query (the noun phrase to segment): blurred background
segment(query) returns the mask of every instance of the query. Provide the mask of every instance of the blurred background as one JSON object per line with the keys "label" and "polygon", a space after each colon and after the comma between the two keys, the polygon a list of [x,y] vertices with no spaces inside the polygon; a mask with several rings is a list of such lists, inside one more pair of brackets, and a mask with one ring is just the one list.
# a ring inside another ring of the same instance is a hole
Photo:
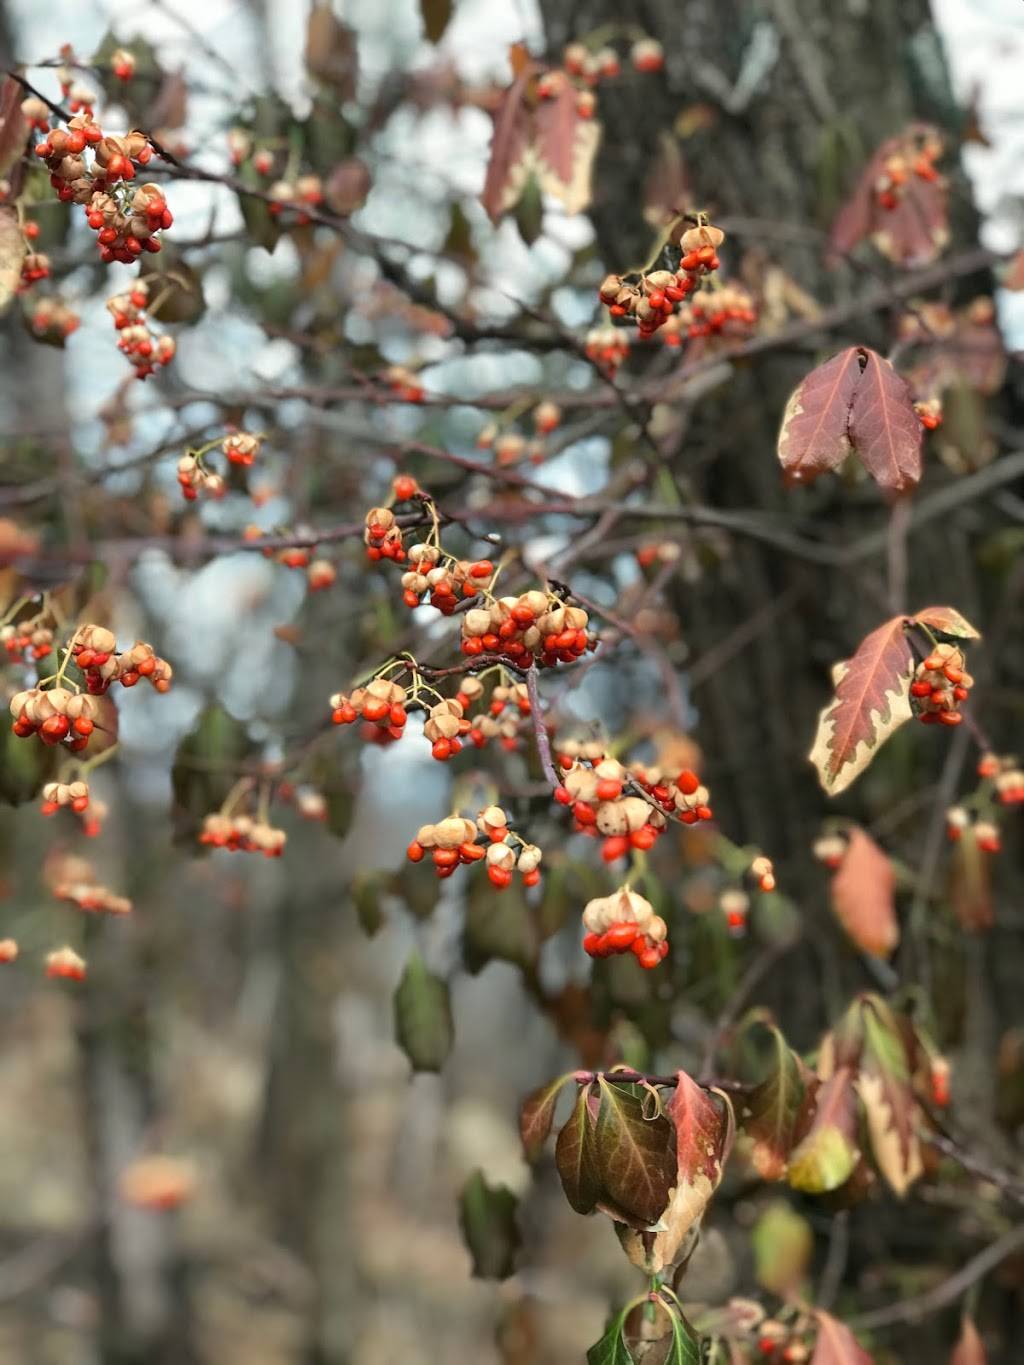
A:
{"label": "blurred background", "polygon": [[[451,777],[420,745],[383,749],[332,736],[290,776],[326,798],[326,820],[302,820],[295,802],[276,813],[290,840],[280,862],[198,850],[195,823],[220,801],[230,761],[280,761],[326,719],[326,698],[388,654],[404,622],[393,585],[346,544],[333,590],[311,597],[301,576],[255,554],[210,552],[206,538],[359,519],[387,486],[403,442],[416,439],[473,457],[482,409],[308,401],[295,390],[342,383],[354,369],[411,364],[434,395],[586,389],[594,376],[572,349],[462,343],[447,324],[453,310],[486,325],[519,327],[537,304],[580,335],[595,319],[595,283],[645,260],[657,230],[649,177],[679,174],[673,192],[731,222],[742,251],[769,257],[821,305],[855,300],[866,279],[848,264],[824,266],[821,235],[859,164],[912,117],[938,123],[953,150],[955,249],[1018,250],[1024,209],[1024,9],[1017,0],[691,0],[458,1],[438,43],[428,41],[418,0],[343,0],[334,10],[355,35],[359,71],[349,92],[315,86],[308,73],[306,0],[1,0],[2,64],[51,62],[68,42],[85,65],[108,36],[146,47],[166,82],[181,71],[188,92],[168,135],[196,164],[230,175],[227,134],[234,125],[343,127],[342,155],[360,161],[350,222],[421,288],[410,304],[376,258],[326,231],[271,241],[227,187],[171,180],[169,250],[195,273],[202,304],[176,320],[177,360],[160,385],[128,386],[103,302],[132,272],[98,267],[87,228],[50,201],[35,216],[81,325],[61,350],[38,346],[12,309],[0,337],[0,514],[39,530],[51,546],[92,546],[106,573],[96,597],[120,640],[149,639],[177,670],[173,692],[118,695],[120,754],[92,783],[111,810],[100,839],[39,815],[36,802],[0,806],[0,918],[23,954],[0,982],[0,1361],[52,1365],[380,1365],[470,1361],[506,1365],[578,1360],[636,1280],[608,1228],[567,1208],[550,1160],[532,1174],[520,1155],[515,1106],[523,1093],[589,1055],[653,1056],[641,1001],[619,983],[592,1012],[578,939],[579,878],[550,906],[544,944],[471,942],[464,889],[402,873],[410,833],[451,802]],[[724,534],[683,540],[682,572],[662,585],[649,627],[659,649],[594,668],[562,705],[573,722],[690,731],[704,750],[722,824],[796,865],[826,810],[803,761],[829,662],[846,654],[878,615],[868,588],[878,565],[845,576]],[[486,97],[511,81],[510,45],[555,57],[569,39],[626,20],[665,44],[665,76],[608,87],[592,210],[574,215],[545,199],[536,222],[490,222],[479,201],[493,128]],[[1021,496],[1001,485],[911,550],[911,598],[950,600],[982,625],[1000,620],[1003,650],[987,664],[991,726],[1003,748],[1022,747]],[[965,1099],[986,1139],[1005,1145],[1024,1117],[996,1092],[996,1056],[1018,1071],[1022,905],[1018,848],[992,935],[942,956],[943,1040],[968,1060]],[[783,399],[823,345],[820,336],[741,371],[685,411],[680,457],[711,504],[785,514],[772,445]],[[930,1283],[991,1234],[1000,1216],[974,1199],[935,1196],[936,1207],[871,1212],[855,1229],[843,1286],[873,1306]],[[806,1047],[863,977],[824,924],[823,883],[805,870],[788,881],[812,943],[767,995]],[[662,1012],[665,1067],[692,1062],[754,949],[697,928]],[[450,984],[456,1041],[442,1075],[415,1075],[393,1037],[393,990],[413,945]],[[523,1270],[501,1286],[472,1278],[457,1219],[457,1194],[474,1169],[522,1196]],[[181,511],[174,455],[230,419],[269,433],[261,469],[222,501]],[[596,492],[621,468],[633,436],[619,413],[579,410],[543,467],[544,482],[572,497]],[[755,1288],[748,1240],[761,1198],[738,1188],[715,1206],[686,1293],[711,1304]],[[848,809],[862,818],[888,815],[897,851],[915,864],[922,854],[912,795],[937,791],[943,756],[897,744]],[[1018,372],[951,437],[971,468],[1011,448],[1021,419]],[[61,854],[87,856],[102,881],[135,901],[131,916],[100,922],[57,903],[51,889]],[[572,582],[610,608],[643,584],[631,543],[580,570]],[[876,502],[802,492],[800,523],[841,537],[870,529]],[[1024,1360],[1019,1265],[996,1293],[994,1362]],[[934,1362],[947,1343],[949,1322],[879,1342],[877,1361]],[[124,1174],[159,1154],[173,1209],[157,1214],[124,1198]],[[557,560],[579,528],[554,515],[513,538],[537,564]],[[30,964],[64,941],[90,959],[81,989],[59,989]],[[894,309],[838,328],[834,343],[886,346]],[[1024,293],[995,292],[1007,350],[1024,340]],[[989,268],[950,284],[951,303],[994,291]],[[444,467],[439,492],[485,504],[483,490]],[[7,746],[0,783],[13,803],[24,781]],[[749,705],[750,680],[777,704],[768,721]],[[831,1216],[804,1210],[825,1256]],[[751,618],[760,623],[745,654],[732,633]],[[721,667],[689,674],[725,641]],[[57,99],[53,69],[30,77]],[[537,979],[558,1008],[536,1009]],[[532,776],[517,756],[512,785]]]}

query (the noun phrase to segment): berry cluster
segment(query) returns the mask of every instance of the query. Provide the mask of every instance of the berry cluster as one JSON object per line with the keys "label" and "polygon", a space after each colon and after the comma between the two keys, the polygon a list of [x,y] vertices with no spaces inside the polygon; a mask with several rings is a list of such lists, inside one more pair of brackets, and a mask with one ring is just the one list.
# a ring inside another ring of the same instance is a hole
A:
{"label": "berry cluster", "polygon": [[678,338],[677,344],[681,344],[683,335],[691,339],[719,336],[735,339],[747,335],[756,323],[758,315],[752,294],[742,285],[728,284],[713,290],[703,292],[668,321],[676,325],[665,329],[664,342],[671,345],[674,333]]}
{"label": "berry cluster", "polygon": [[320,176],[312,174],[298,176],[295,181],[279,180],[271,185],[269,193],[272,197],[268,207],[270,212],[275,218],[280,217],[287,212],[293,215],[295,226],[306,226],[312,221],[308,209],[316,209],[323,203],[324,197],[323,185]]}
{"label": "berry cluster", "polygon": [[630,345],[629,333],[621,328],[613,326],[592,328],[586,335],[584,347],[587,358],[610,379],[614,377],[629,353]]}
{"label": "berry cluster", "polygon": [[573,662],[597,645],[596,637],[588,631],[589,617],[584,608],[567,605],[552,593],[534,589],[515,597],[508,596],[493,600],[487,607],[472,608],[463,615],[461,649],[464,654],[471,657],[485,653],[503,656],[519,667],[534,660],[541,666],[552,666],[560,662]]}
{"label": "berry cluster", "polygon": [[29,252],[23,258],[21,268],[21,290],[27,289],[37,282],[50,276],[50,259],[45,253]]}
{"label": "berry cluster", "polygon": [[68,945],[47,954],[46,961],[46,975],[50,978],[81,980],[85,978],[87,971],[87,962]]}
{"label": "berry cluster", "polygon": [[922,426],[927,430],[934,430],[941,426],[943,418],[943,406],[942,399],[938,397],[933,397],[926,400],[919,400],[914,403],[914,409]]}
{"label": "berry cluster", "polygon": [[88,808],[90,800],[87,782],[78,780],[70,783],[52,782],[45,784],[42,791],[43,799],[41,811],[44,815],[54,815],[61,807],[67,807],[77,814],[81,814]]}
{"label": "berry cluster", "polygon": [[23,663],[29,660],[38,661],[51,654],[53,647],[53,631],[47,627],[36,625],[33,621],[16,625],[10,624],[0,627],[0,644],[5,649],[8,663]]}
{"label": "berry cluster", "polygon": [[[520,746],[520,730],[531,713],[531,705],[526,685],[522,683],[507,685],[501,683],[493,687],[487,709],[469,717],[468,737],[476,748],[483,748],[489,739],[497,739],[503,749],[514,753]],[[485,687],[478,677],[468,676],[463,680],[456,699],[466,712],[475,700],[481,700]]]}
{"label": "berry cluster", "polygon": [[57,899],[73,904],[82,911],[92,913],[105,913],[113,915],[123,915],[131,913],[134,905],[129,898],[117,895],[101,884],[89,881],[61,882],[53,888]]}
{"label": "berry cluster", "polygon": [[653,969],[668,955],[667,925],[646,899],[624,886],[611,895],[590,900],[581,914],[586,932],[583,941],[584,950],[592,957],[606,957],[631,951],[644,969]]}
{"label": "berry cluster", "polygon": [[222,498],[227,490],[226,482],[222,476],[205,468],[201,458],[189,452],[180,458],[177,465],[177,478],[184,498],[188,501],[196,501],[200,494],[216,500]]}
{"label": "berry cluster", "polygon": [[385,384],[398,401],[412,403],[419,403],[423,401],[425,394],[424,387],[414,372],[406,367],[396,365],[388,368],[383,375],[383,380]]}
{"label": "berry cluster", "polygon": [[79,315],[58,298],[52,297],[42,297],[34,301],[28,314],[28,324],[34,336],[43,341],[60,343],[79,328],[81,320]]}
{"label": "berry cluster", "polygon": [[85,108],[69,121],[67,129],[50,129],[36,145],[35,154],[48,165],[51,183],[61,201],[83,204],[89,227],[96,231],[100,257],[105,264],[116,261],[130,264],[145,252],[156,253],[162,248],[159,232],[170,228],[174,220],[160,186],[150,181],[130,190],[128,183],[136,179],[137,167],[145,167],[153,156],[146,134],[134,130],[122,136],[105,135],[92,116],[91,108]]}
{"label": "berry cluster", "polygon": [[149,643],[138,641],[128,650],[117,653],[116,638],[112,632],[102,626],[86,625],[77,630],[72,647],[72,659],[84,675],[88,692],[94,695],[104,694],[113,682],[119,682],[125,688],[133,687],[142,679],[147,679],[157,692],[165,693],[170,689],[173,672],[171,665],[157,655]]}
{"label": "berry cluster", "polygon": [[231,851],[260,852],[267,857],[281,857],[288,837],[285,831],[245,814],[237,815],[216,812],[205,816],[202,829],[198,837],[201,844]]}
{"label": "berry cluster", "polygon": [[145,281],[137,280],[129,292],[112,296],[106,305],[118,334],[118,347],[135,368],[137,378],[143,380],[154,371],[157,365],[164,366],[172,360],[176,351],[176,342],[167,334],[157,336],[151,332],[144,310],[148,304],[149,290]]}
{"label": "berry cluster", "polygon": [[719,898],[719,906],[725,918],[728,931],[731,937],[741,938],[745,935],[750,904],[750,899],[746,892],[739,888],[728,888],[722,892]]}
{"label": "berry cluster", "polygon": [[437,823],[423,825],[407,849],[407,856],[411,862],[421,862],[429,849],[437,877],[446,879],[462,864],[485,862],[489,880],[499,890],[511,885],[514,872],[518,870],[525,886],[533,886],[539,883],[542,852],[537,846],[526,843],[510,832],[506,813],[498,806],[489,806],[480,812],[476,821],[455,814]]}
{"label": "berry cluster", "polygon": [[973,680],[966,671],[964,654],[958,646],[947,643],[936,644],[931,653],[919,663],[909,690],[913,709],[919,720],[928,724],[940,723],[951,726],[961,723],[963,718],[959,708],[961,703],[967,699]]}
{"label": "berry cluster", "polygon": [[898,207],[906,191],[905,187],[912,177],[930,183],[938,182],[942,178],[935,163],[943,154],[943,142],[933,131],[929,130],[909,139],[905,148],[892,154],[886,158],[874,185],[875,198],[882,209],[892,211]]}
{"label": "berry cluster", "polygon": [[963,806],[952,806],[945,812],[947,838],[952,842],[959,842],[966,831],[970,831],[978,847],[983,851],[994,854],[1000,852],[1002,846],[998,828],[993,822],[986,820],[973,820],[969,812]]}
{"label": "berry cluster", "polygon": [[[708,792],[694,772],[685,769],[674,779],[666,778],[659,769],[636,764],[628,768],[612,757],[592,756],[585,760],[571,756],[569,744],[561,743],[556,765],[561,769],[561,785],[554,791],[555,801],[572,808],[575,832],[603,836],[602,858],[609,863],[625,856],[631,849],[647,851],[666,827],[669,816],[674,816],[682,823],[695,824],[712,818]],[[630,785],[643,791],[647,796],[625,794]]]}
{"label": "berry cluster", "polygon": [[848,845],[847,841],[841,834],[825,834],[815,840],[812,846],[813,856],[826,867],[832,870],[837,870],[844,858]]}
{"label": "berry cluster", "polygon": [[191,1162],[163,1155],[148,1155],[133,1161],[121,1174],[118,1187],[121,1199],[134,1207],[152,1211],[165,1212],[178,1208],[192,1196],[197,1184],[196,1170]]}
{"label": "berry cluster", "polygon": [[[597,85],[600,80],[618,77],[621,73],[621,60],[614,47],[604,46],[592,53],[582,42],[568,43],[562,54],[562,66],[566,74],[581,80],[588,86]],[[653,38],[643,38],[634,42],[630,48],[629,59],[636,72],[648,74],[661,70],[664,64],[664,52],[661,44]],[[543,76],[538,86],[538,94],[544,97],[544,92],[541,87]],[[549,76],[560,73],[545,73]]]}
{"label": "berry cluster", "polygon": [[683,233],[680,240],[681,258],[677,271],[656,270],[638,277],[611,274],[600,284],[599,295],[613,317],[634,317],[640,336],[652,336],[676,311],[678,306],[697,288],[703,278],[719,267],[718,249],[726,237],[724,232],[715,226],[701,222]]}
{"label": "berry cluster", "polygon": [[376,562],[383,558],[405,563],[406,557],[401,528],[397,526],[394,512],[388,507],[374,507],[367,512],[365,518],[364,542],[367,547],[367,558],[372,562]]}
{"label": "berry cluster", "polygon": [[54,746],[63,743],[72,751],[78,752],[87,745],[95,724],[96,704],[90,696],[75,693],[59,685],[46,690],[36,687],[15,694],[10,703],[10,713],[14,717],[13,732],[18,737],[26,738],[36,734],[45,745]]}
{"label": "berry cluster", "polygon": [[361,718],[385,737],[392,739],[402,738],[408,719],[407,705],[408,693],[403,686],[383,678],[375,678],[364,687],[358,687],[350,694],[338,692],[331,696],[330,701],[332,722],[337,725],[350,724]]}
{"label": "berry cluster", "polygon": [[994,780],[998,800],[1004,805],[1015,805],[1024,803],[1024,773],[1017,759],[1011,756],[1000,757],[992,753],[985,753],[979,761],[977,771],[980,778]]}
{"label": "berry cluster", "polygon": [[485,581],[493,577],[495,565],[489,560],[470,561],[452,559],[443,553],[437,545],[429,543],[418,543],[408,548],[407,559],[412,567],[401,576],[404,603],[411,608],[421,605],[425,599],[444,615],[452,615],[461,599],[469,598],[477,595]]}
{"label": "berry cluster", "polygon": [[229,464],[247,468],[252,466],[262,447],[262,436],[247,432],[232,432],[225,436],[221,444],[221,449]]}

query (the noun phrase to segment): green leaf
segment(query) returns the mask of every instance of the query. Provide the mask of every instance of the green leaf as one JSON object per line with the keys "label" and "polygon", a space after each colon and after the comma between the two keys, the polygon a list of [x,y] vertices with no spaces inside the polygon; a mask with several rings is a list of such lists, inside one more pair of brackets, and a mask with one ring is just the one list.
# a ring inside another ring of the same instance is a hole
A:
{"label": "green leaf", "polygon": [[443,35],[450,21],[453,11],[453,0],[420,0],[420,6],[423,19],[425,36],[433,44],[437,44]]}
{"label": "green leaf", "polygon": [[671,1315],[673,1335],[673,1341],[668,1355],[665,1359],[665,1365],[700,1365],[701,1357],[700,1345],[688,1323],[673,1311]]}
{"label": "green leaf", "polygon": [[807,1193],[818,1194],[837,1189],[849,1179],[858,1161],[859,1153],[855,1143],[855,1111],[852,1073],[848,1067],[841,1067],[822,1087],[810,1129],[791,1155],[788,1168],[788,1181],[792,1187]]}
{"label": "green leaf", "polygon": [[178,842],[194,841],[205,816],[219,809],[237,780],[242,762],[249,756],[251,749],[246,727],[221,707],[214,705],[203,711],[191,730],[178,747],[171,775],[175,806],[174,813],[175,837]]}
{"label": "green leaf", "polygon": [[520,1108],[519,1127],[525,1155],[528,1161],[538,1160],[552,1127],[557,1100],[562,1089],[572,1078],[572,1073],[567,1073],[539,1088],[526,1097]]}
{"label": "green leaf", "polygon": [[163,323],[176,324],[192,324],[202,316],[206,307],[200,277],[189,264],[164,250],[156,257],[149,271],[154,277],[150,282],[150,304],[147,311]]}
{"label": "green leaf", "polygon": [[596,1117],[590,1103],[591,1085],[580,1086],[572,1114],[559,1133],[555,1150],[556,1164],[567,1201],[576,1212],[586,1214],[594,1210],[601,1192],[596,1153]]}
{"label": "green leaf", "polygon": [[587,1351],[586,1360],[588,1365],[633,1365],[634,1359],[625,1342],[622,1331],[626,1313],[622,1312],[615,1319],[604,1336]]}
{"label": "green leaf", "polygon": [[0,736],[0,803],[16,806],[32,800],[47,781],[53,780],[58,756],[55,748],[45,745],[34,735],[24,738],[16,737],[9,724],[3,724]]}
{"label": "green leaf", "polygon": [[673,1124],[660,1111],[647,1118],[643,1094],[635,1088],[613,1085],[600,1077],[600,1103],[595,1130],[597,1162],[602,1190],[616,1207],[645,1225],[656,1224],[668,1204],[670,1193],[676,1182],[677,1159]]}
{"label": "green leaf", "polygon": [[521,888],[517,884],[497,892],[486,877],[473,878],[467,898],[463,935],[463,956],[466,968],[475,975],[491,960],[506,961],[525,968],[535,964],[539,952],[538,934]]}
{"label": "green leaf", "polygon": [[385,918],[381,903],[382,894],[386,886],[386,876],[379,872],[361,872],[356,875],[352,885],[352,895],[359,924],[368,937],[374,937],[383,925]]}
{"label": "green leaf", "polygon": [[750,1160],[761,1179],[772,1181],[781,1179],[785,1173],[797,1119],[806,1091],[799,1062],[778,1027],[768,1026],[772,1049],[768,1072],[762,1081],[750,1092],[738,1115],[739,1128],[752,1140]]}
{"label": "green leaf", "polygon": [[755,1263],[755,1276],[759,1284],[771,1293],[784,1297],[798,1290],[808,1270],[814,1249],[814,1235],[810,1225],[785,1199],[774,1199],[764,1208],[750,1234]]}
{"label": "green leaf", "polygon": [[539,239],[543,228],[543,204],[540,184],[531,171],[515,207],[514,218],[522,239],[529,247]]}
{"label": "green leaf", "polygon": [[440,1071],[453,1043],[453,1029],[448,983],[429,972],[420,954],[414,951],[408,960],[394,996],[394,1007],[396,1040],[405,1052],[415,1071]]}
{"label": "green leaf", "polygon": [[514,1274],[516,1253],[521,1247],[522,1239],[516,1220],[517,1198],[506,1186],[489,1186],[479,1168],[469,1178],[460,1195],[459,1216],[463,1237],[473,1261],[473,1275],[478,1278],[503,1280]]}

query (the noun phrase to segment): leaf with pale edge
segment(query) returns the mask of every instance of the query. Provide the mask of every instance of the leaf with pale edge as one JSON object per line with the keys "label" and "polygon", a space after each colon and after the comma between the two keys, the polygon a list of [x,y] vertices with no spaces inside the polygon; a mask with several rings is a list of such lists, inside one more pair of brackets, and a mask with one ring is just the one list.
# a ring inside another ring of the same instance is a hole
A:
{"label": "leaf with pale edge", "polygon": [[962,1322],[960,1335],[950,1358],[950,1365],[987,1365],[987,1353],[976,1326],[971,1316],[966,1314]]}
{"label": "leaf with pale edge", "polygon": [[676,1177],[675,1133],[669,1120],[660,1112],[647,1116],[644,1098],[638,1088],[614,1085],[600,1077],[600,1101],[595,1131],[596,1157],[602,1193],[617,1209],[644,1225],[656,1224],[665,1209]]}
{"label": "leaf with pale edge", "polygon": [[675,1187],[653,1237],[629,1228],[618,1228],[620,1240],[630,1260],[650,1274],[656,1274],[675,1260],[691,1227],[698,1223],[721,1179],[724,1163],[731,1148],[734,1132],[734,1119],[731,1101],[720,1091],[707,1091],[681,1070],[677,1075],[677,1085],[665,1111],[675,1127],[676,1155]]}
{"label": "leaf with pale edge", "polygon": [[26,252],[26,242],[15,215],[8,209],[0,207],[0,313],[6,308],[15,294],[20,284],[22,265]]}
{"label": "leaf with pale edge", "polygon": [[819,1309],[814,1311],[818,1322],[818,1335],[811,1365],[874,1365],[873,1358],[860,1345],[849,1328],[826,1312]]}
{"label": "leaf with pale edge", "polygon": [[567,1073],[532,1092],[521,1104],[519,1119],[519,1129],[526,1159],[532,1162],[538,1159],[551,1132],[557,1100],[562,1089],[572,1078],[572,1073]]}
{"label": "leaf with pale edge", "polygon": [[415,1071],[439,1071],[452,1048],[453,1032],[448,983],[429,972],[418,952],[414,952],[408,960],[394,997],[395,1030],[396,1039],[409,1059]]}
{"label": "leaf with pale edge", "polygon": [[493,223],[497,222],[517,200],[527,180],[532,164],[530,152],[532,124],[525,96],[532,69],[527,65],[506,92],[494,117],[494,130],[481,201]]}
{"label": "leaf with pale edge", "polygon": [[813,1195],[837,1189],[848,1180],[856,1165],[859,1155],[855,1142],[856,1118],[853,1087],[853,1073],[849,1067],[842,1067],[824,1083],[819,1093],[817,1107],[809,1129],[790,1157],[787,1175],[789,1184],[794,1188]]}
{"label": "leaf with pale edge", "polygon": [[948,606],[934,606],[924,608],[915,613],[913,621],[926,626],[936,635],[949,637],[956,640],[976,640],[981,638],[980,632],[957,610]]}
{"label": "leaf with pale edge", "polygon": [[564,1193],[569,1204],[578,1213],[587,1214],[595,1209],[601,1190],[597,1161],[595,1136],[596,1114],[590,1102],[591,1086],[585,1085],[580,1087],[571,1116],[563,1126],[556,1141],[555,1158]]}
{"label": "leaf with pale edge", "polygon": [[888,360],[867,348],[861,348],[863,370],[855,389],[850,413],[849,434],[858,457],[877,484],[888,492],[899,493],[916,486],[921,477],[923,432],[908,385]]}
{"label": "leaf with pale edge", "polygon": [[738,1115],[738,1128],[753,1142],[748,1156],[758,1175],[766,1181],[780,1180],[785,1174],[797,1121],[807,1088],[804,1082],[799,1061],[778,1028],[771,1027],[772,1050],[768,1073],[749,1093]]}
{"label": "leaf with pale edge", "polygon": [[901,1198],[924,1171],[916,1126],[919,1111],[912,1088],[909,1059],[898,1021],[883,1000],[873,997],[862,1008],[864,1039],[857,1089],[865,1112],[873,1156],[880,1171],[895,1193]]}
{"label": "leaf with pale edge", "polygon": [[623,1325],[626,1313],[619,1313],[602,1338],[588,1349],[586,1357],[587,1365],[633,1365],[633,1357],[628,1348],[623,1336]]}
{"label": "leaf with pale edge", "polygon": [[881,745],[912,715],[908,689],[915,670],[914,656],[905,632],[905,617],[894,617],[866,636],[851,659],[836,665],[833,671],[835,697],[820,713],[816,737],[809,758],[817,769],[821,785],[830,796],[840,793],[867,767]]}
{"label": "leaf with pale edge", "polygon": [[777,442],[778,457],[788,481],[809,483],[820,474],[837,468],[853,450],[848,430],[852,404],[861,375],[861,353],[856,347],[841,352],[813,370],[802,380],[787,402]]}
{"label": "leaf with pale edge", "polygon": [[514,1274],[516,1254],[523,1243],[516,1219],[518,1198],[504,1185],[489,1186],[481,1170],[475,1170],[460,1192],[459,1217],[464,1240],[472,1258],[474,1277],[503,1280]]}
{"label": "leaf with pale edge", "polygon": [[778,456],[788,482],[809,482],[825,472],[837,469],[850,453],[855,454],[876,483],[888,492],[901,493],[915,486],[921,477],[923,432],[908,384],[885,358],[867,347],[850,347],[810,372],[791,395],[785,409],[777,443]]}
{"label": "leaf with pale edge", "polygon": [[899,944],[900,932],[894,903],[895,875],[890,859],[867,833],[858,827],[850,829],[848,847],[831,883],[831,902],[834,913],[849,937],[860,950],[876,957],[888,958]]}

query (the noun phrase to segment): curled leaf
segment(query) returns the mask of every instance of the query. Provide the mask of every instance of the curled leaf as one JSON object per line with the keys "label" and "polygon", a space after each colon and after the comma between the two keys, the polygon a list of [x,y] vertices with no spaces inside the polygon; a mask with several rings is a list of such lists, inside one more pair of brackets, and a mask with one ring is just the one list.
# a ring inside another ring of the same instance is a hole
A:
{"label": "curled leaf", "polygon": [[571,1078],[571,1073],[559,1077],[534,1091],[522,1102],[519,1118],[519,1129],[527,1161],[534,1161],[539,1157],[552,1128],[557,1099],[562,1089]]}

